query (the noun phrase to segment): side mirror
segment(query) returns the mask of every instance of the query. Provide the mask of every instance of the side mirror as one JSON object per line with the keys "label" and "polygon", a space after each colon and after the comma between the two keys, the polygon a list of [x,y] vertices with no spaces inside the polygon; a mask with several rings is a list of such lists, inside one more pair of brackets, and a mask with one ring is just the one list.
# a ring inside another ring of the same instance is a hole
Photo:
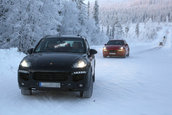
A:
{"label": "side mirror", "polygon": [[32,54],[34,50],[32,47],[31,49],[27,50],[27,52],[28,54]]}
{"label": "side mirror", "polygon": [[125,46],[128,46],[128,44],[125,44]]}
{"label": "side mirror", "polygon": [[108,44],[103,44],[106,46]]}
{"label": "side mirror", "polygon": [[90,49],[90,55],[98,54],[96,53],[98,52],[94,49]]}

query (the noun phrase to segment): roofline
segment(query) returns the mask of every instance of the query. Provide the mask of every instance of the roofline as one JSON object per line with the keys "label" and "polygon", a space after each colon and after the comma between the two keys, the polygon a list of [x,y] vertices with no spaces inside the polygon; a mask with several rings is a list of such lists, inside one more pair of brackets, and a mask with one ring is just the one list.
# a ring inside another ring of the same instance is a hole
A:
{"label": "roofline", "polygon": [[126,41],[123,39],[114,39],[112,40],[108,40],[111,41]]}
{"label": "roofline", "polygon": [[85,39],[85,38],[79,35],[47,35],[42,38],[80,38]]}

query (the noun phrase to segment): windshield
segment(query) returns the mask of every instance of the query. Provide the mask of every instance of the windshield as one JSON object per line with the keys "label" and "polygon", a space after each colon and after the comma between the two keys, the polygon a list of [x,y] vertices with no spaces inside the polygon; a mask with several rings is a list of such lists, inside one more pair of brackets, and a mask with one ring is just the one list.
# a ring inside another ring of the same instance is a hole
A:
{"label": "windshield", "polygon": [[45,38],[47,39],[43,39],[38,45],[35,50],[36,53],[41,52],[64,52],[79,53],[84,53],[86,52],[85,43],[84,45],[84,40],[75,38]]}
{"label": "windshield", "polygon": [[124,45],[124,41],[122,40],[112,40],[114,41],[110,41],[106,44],[109,45]]}

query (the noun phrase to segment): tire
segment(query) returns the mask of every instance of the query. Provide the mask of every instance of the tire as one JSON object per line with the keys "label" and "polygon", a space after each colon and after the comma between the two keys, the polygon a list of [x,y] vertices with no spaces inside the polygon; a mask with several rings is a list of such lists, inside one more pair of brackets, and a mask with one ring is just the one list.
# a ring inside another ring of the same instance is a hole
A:
{"label": "tire", "polygon": [[127,57],[130,57],[128,56],[130,55],[128,51]]}
{"label": "tire", "polygon": [[108,56],[103,56],[103,58],[106,58]]}
{"label": "tire", "polygon": [[24,95],[32,95],[32,90],[28,89],[27,90],[25,89],[21,89],[21,94]]}
{"label": "tire", "polygon": [[95,71],[93,77],[93,82],[95,82]]}
{"label": "tire", "polygon": [[95,82],[95,63],[94,66],[94,73],[92,77],[93,78],[93,82]]}
{"label": "tire", "polygon": [[91,77],[89,88],[85,91],[80,91],[80,97],[85,98],[90,98],[92,96],[93,90],[93,78]]}
{"label": "tire", "polygon": [[126,54],[121,58],[126,58],[127,55]]}

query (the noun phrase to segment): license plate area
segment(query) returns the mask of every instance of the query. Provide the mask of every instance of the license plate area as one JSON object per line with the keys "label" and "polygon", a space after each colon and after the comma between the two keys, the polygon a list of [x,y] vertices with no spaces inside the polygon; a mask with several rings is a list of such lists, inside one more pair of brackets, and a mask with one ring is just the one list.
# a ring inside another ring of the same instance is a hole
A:
{"label": "license plate area", "polygon": [[60,88],[61,86],[61,84],[60,83],[46,82],[39,82],[39,87],[53,88]]}
{"label": "license plate area", "polygon": [[110,50],[109,53],[111,55],[116,55],[116,50]]}
{"label": "license plate area", "polygon": [[108,53],[111,55],[116,55],[116,53]]}

